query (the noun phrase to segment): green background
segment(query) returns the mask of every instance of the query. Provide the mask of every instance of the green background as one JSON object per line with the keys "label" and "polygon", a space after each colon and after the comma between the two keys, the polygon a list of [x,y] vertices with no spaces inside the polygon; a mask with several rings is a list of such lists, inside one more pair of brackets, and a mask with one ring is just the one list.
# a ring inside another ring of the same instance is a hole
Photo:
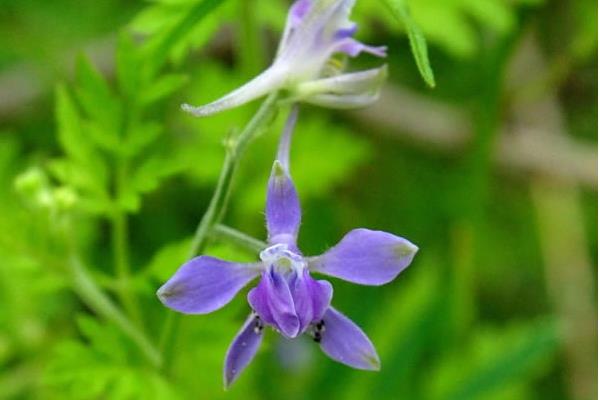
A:
{"label": "green background", "polygon": [[[359,0],[352,17],[360,24],[359,38],[369,44],[387,44],[390,76],[379,101],[366,110],[340,112],[302,105],[292,151],[292,173],[300,194],[304,212],[299,241],[304,254],[320,254],[355,226],[383,230],[408,238],[421,248],[412,265],[393,282],[381,287],[363,287],[332,279],[335,290],[333,304],[359,324],[375,343],[383,365],[379,373],[355,371],[329,360],[309,339],[286,342],[270,330],[256,358],[228,392],[221,387],[224,352],[249,311],[244,292],[225,308],[209,315],[181,317],[172,340],[162,341],[169,312],[153,295],[186,258],[190,240],[216,185],[224,154],[223,139],[245,125],[257,108],[257,102],[211,117],[196,120],[178,109],[182,101],[200,105],[221,96],[266,68],[272,58],[289,3],[278,0],[161,0],[149,1],[3,0],[0,4],[0,398],[21,399],[424,399],[594,399],[597,392],[597,5],[596,1],[464,0],[389,0],[393,4],[410,7],[411,20],[396,20],[383,1]],[[236,175],[224,223],[263,240],[265,188],[284,112],[247,150]],[[405,27],[424,33],[436,84],[433,90],[420,78]],[[253,260],[256,254],[213,236],[204,253],[235,260]],[[380,65],[382,61],[364,55],[347,63],[352,70]]]}

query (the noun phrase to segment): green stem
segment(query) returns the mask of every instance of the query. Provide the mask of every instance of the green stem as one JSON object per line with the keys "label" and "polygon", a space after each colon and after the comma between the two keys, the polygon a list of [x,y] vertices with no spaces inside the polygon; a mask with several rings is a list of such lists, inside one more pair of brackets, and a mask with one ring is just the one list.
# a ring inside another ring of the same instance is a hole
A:
{"label": "green stem", "polygon": [[227,200],[231,187],[232,179],[236,168],[243,153],[251,140],[257,136],[264,125],[274,114],[277,94],[272,94],[266,99],[257,112],[237,138],[230,139],[226,144],[227,151],[219,179],[208,208],[198,224],[188,255],[190,259],[205,247],[209,231],[218,222],[227,206]]}
{"label": "green stem", "polygon": [[105,319],[113,323],[127,336],[135,343],[142,353],[153,366],[157,368],[161,366],[161,356],[159,352],[146,337],[119,309],[104,293],[97,285],[81,261],[75,254],[71,254],[68,265],[73,281],[73,288],[77,294],[92,310]]}
{"label": "green stem", "polygon": [[[60,236],[65,245],[65,256],[53,258],[45,254],[39,253],[39,248],[23,246],[9,236],[0,236],[0,241],[6,247],[18,250],[20,254],[26,255],[39,264],[48,266],[60,272],[60,274],[69,276],[72,290],[94,313],[114,325],[137,346],[149,363],[156,368],[160,368],[162,361],[160,352],[137,326],[133,323],[127,317],[97,283],[83,263],[78,255],[76,243],[71,221],[65,221],[60,230]],[[0,387],[5,388],[3,386],[0,381]]]}
{"label": "green stem", "polygon": [[[142,320],[134,293],[132,290],[128,246],[128,230],[127,215],[123,212],[121,204],[117,204],[113,213],[112,220],[112,241],[114,262],[118,285],[118,296],[125,309],[132,319],[140,326],[142,326]],[[118,203],[122,196],[127,180],[126,163],[122,160],[118,160],[116,168],[116,198]]]}
{"label": "green stem", "polygon": [[226,154],[224,163],[220,175],[219,181],[212,198],[206,211],[196,229],[188,254],[188,259],[194,257],[198,252],[203,250],[206,244],[208,238],[208,234],[212,227],[217,221],[220,211],[224,209],[226,205],[224,200],[227,198],[236,164],[236,162],[230,150]]}
{"label": "green stem", "polygon": [[[261,130],[275,115],[278,93],[272,93],[262,104],[256,113],[237,137],[229,139],[226,143],[226,154],[218,182],[208,207],[198,225],[189,250],[188,258],[192,258],[205,248],[209,235],[212,231],[214,226],[219,223],[226,209],[231,189],[233,176],[240,160],[250,141],[260,134]],[[181,322],[181,314],[169,312],[161,335],[159,347],[163,352],[165,361],[164,365],[168,368],[172,365],[174,357],[174,346],[178,329]]]}
{"label": "green stem", "polygon": [[143,355],[154,368],[160,368],[162,364],[162,357],[159,351],[146,336],[111,299],[98,285],[79,257],[70,221],[67,221],[62,229],[62,233],[67,250],[68,258],[67,268],[71,278],[73,290],[84,303],[98,315],[117,326],[139,349]]}
{"label": "green stem", "polygon": [[222,224],[216,224],[213,228],[212,233],[220,237],[228,239],[241,247],[245,248],[250,251],[257,253],[265,249],[268,245],[268,244],[233,228],[227,226]]}

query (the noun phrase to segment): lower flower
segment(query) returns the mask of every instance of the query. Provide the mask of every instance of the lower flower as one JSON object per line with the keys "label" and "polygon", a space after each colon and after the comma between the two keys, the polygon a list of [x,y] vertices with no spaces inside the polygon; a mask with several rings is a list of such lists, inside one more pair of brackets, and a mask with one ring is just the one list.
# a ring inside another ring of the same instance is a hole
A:
{"label": "lower flower", "polygon": [[292,128],[297,117],[293,111],[280,142],[277,159],[274,163],[267,190],[266,219],[269,246],[261,252],[259,262],[245,264],[230,262],[206,256],[197,257],[184,264],[156,293],[167,307],[186,314],[205,314],[223,307],[244,287],[252,280],[260,276],[259,284],[248,293],[248,301],[253,311],[233,341],[226,355],[224,373],[225,387],[229,386],[254,357],[262,340],[265,326],[270,326],[287,338],[295,338],[302,334],[309,334],[330,358],[354,368],[366,370],[378,370],[380,366],[379,358],[372,343],[358,326],[331,306],[333,288],[327,280],[314,280],[311,273],[319,273],[363,285],[382,285],[391,281],[410,264],[418,248],[406,239],[384,232],[358,228],[346,234],[339,243],[320,256],[306,257],[298,249],[296,241],[301,218],[301,208],[295,187],[289,174],[288,162]]}

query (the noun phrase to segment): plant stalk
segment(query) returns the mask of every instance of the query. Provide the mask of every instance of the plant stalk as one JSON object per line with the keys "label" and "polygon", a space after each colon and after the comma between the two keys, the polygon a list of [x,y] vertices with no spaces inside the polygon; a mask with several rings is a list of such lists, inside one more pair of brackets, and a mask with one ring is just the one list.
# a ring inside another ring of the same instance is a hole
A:
{"label": "plant stalk", "polygon": [[267,243],[257,239],[242,232],[228,226],[221,224],[216,224],[213,228],[213,234],[219,237],[226,238],[238,245],[248,250],[253,252],[258,253],[268,247]]}
{"label": "plant stalk", "polygon": [[[278,93],[272,93],[262,104],[256,113],[237,137],[230,138],[225,142],[226,154],[218,182],[208,207],[197,227],[188,254],[188,258],[192,258],[204,249],[210,234],[215,226],[220,222],[226,209],[232,185],[233,177],[240,160],[250,141],[260,134],[263,127],[274,117],[277,107]],[[173,363],[175,354],[174,347],[178,330],[181,323],[181,314],[169,312],[165,322],[159,343],[159,347],[163,353],[165,362],[164,363],[165,368],[169,368]]]}
{"label": "plant stalk", "polygon": [[103,318],[113,323],[128,337],[134,342],[151,365],[157,368],[161,367],[161,354],[153,345],[139,328],[124,315],[121,311],[105,294],[98,286],[79,258],[75,254],[71,254],[68,265],[73,282],[73,289],[84,302],[88,306]]}
{"label": "plant stalk", "polygon": [[128,226],[127,217],[119,203],[126,184],[126,165],[124,160],[118,160],[116,168],[116,196],[117,204],[113,213],[111,221],[112,229],[112,242],[114,262],[118,286],[118,295],[121,302],[127,313],[133,320],[137,324],[141,327],[143,325],[139,308],[134,294],[132,290],[128,246]]}

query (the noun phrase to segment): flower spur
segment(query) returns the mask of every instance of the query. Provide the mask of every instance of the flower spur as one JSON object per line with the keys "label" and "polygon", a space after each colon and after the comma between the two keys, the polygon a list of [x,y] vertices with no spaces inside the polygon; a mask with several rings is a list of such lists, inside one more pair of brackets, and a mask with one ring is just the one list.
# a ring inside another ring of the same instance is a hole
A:
{"label": "flower spur", "polygon": [[284,89],[289,91],[289,101],[302,101],[322,106],[336,108],[351,108],[364,106],[373,103],[378,97],[378,91],[388,73],[385,66],[364,71],[342,74],[338,72],[332,74],[331,68],[327,68],[329,61],[336,52],[355,57],[363,51],[383,58],[386,54],[384,46],[376,47],[363,44],[353,38],[358,27],[348,19],[355,0],[296,0],[289,10],[286,24],[277,54],[271,66],[256,77],[234,91],[211,103],[197,107],[186,104],[182,105],[182,109],[196,116],[206,116],[239,106],[270,93]]}
{"label": "flower spur", "polygon": [[206,314],[223,307],[245,286],[256,277],[261,276],[258,285],[249,291],[247,299],[253,311],[235,337],[226,354],[224,373],[224,383],[227,388],[250,362],[256,353],[262,340],[264,327],[269,325],[288,338],[295,338],[304,333],[312,336],[326,355],[339,362],[358,369],[379,370],[379,359],[373,344],[358,326],[331,306],[333,288],[327,280],[314,280],[310,273],[319,273],[363,285],[381,285],[391,281],[410,264],[418,248],[407,240],[389,233],[358,228],[346,234],[340,242],[320,256],[305,257],[297,247],[296,241],[301,218],[301,209],[296,190],[289,174],[289,146],[297,112],[294,107],[280,141],[277,158],[274,163],[268,185],[266,208],[266,222],[268,233],[268,247],[260,252],[260,263],[234,263],[207,256],[199,256],[185,263],[156,293],[167,307],[186,314]]}

